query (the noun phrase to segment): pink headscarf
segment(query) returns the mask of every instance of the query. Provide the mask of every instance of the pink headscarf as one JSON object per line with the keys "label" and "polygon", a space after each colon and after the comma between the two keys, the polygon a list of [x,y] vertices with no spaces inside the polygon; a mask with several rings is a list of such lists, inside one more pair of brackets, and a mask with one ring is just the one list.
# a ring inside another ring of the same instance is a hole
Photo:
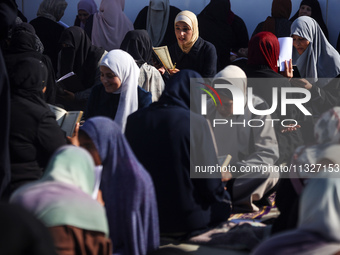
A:
{"label": "pink headscarf", "polygon": [[98,13],[94,14],[93,23],[92,36],[91,40],[92,40],[93,45],[104,48],[105,50],[109,51],[113,49],[119,49],[121,43],[124,38],[125,34],[129,31],[134,29],[132,22],[128,18],[123,12],[125,3],[125,0],[102,0],[99,11]]}

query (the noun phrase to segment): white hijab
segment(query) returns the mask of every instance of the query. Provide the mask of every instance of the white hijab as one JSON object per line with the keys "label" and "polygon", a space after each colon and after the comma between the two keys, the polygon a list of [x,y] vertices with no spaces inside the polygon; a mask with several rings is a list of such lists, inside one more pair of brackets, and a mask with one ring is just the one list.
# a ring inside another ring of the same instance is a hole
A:
{"label": "white hijab", "polygon": [[306,50],[301,54],[300,56],[295,48],[293,48],[293,64],[297,66],[302,78],[305,78],[312,83],[318,82],[317,85],[322,88],[323,86],[327,85],[329,81],[340,74],[340,55],[328,41],[318,24],[313,18],[306,16],[301,16],[294,21],[291,26],[291,35],[297,35],[308,40],[310,43]]}
{"label": "white hijab", "polygon": [[161,42],[162,42],[166,32],[168,24],[170,13],[170,7],[169,0],[150,0],[149,6],[148,9],[146,29],[149,35],[152,42],[152,45],[155,47],[161,46]]}
{"label": "white hijab", "polygon": [[120,97],[117,112],[114,120],[122,129],[124,133],[126,124],[127,117],[138,109],[138,82],[140,70],[131,55],[124,51],[119,49],[115,50],[111,50],[103,59],[100,64],[100,66],[105,66],[111,69],[112,72],[119,78],[121,82],[121,87],[113,94],[120,94]]}
{"label": "white hijab", "polygon": [[113,49],[119,49],[121,43],[125,36],[127,32],[134,29],[132,22],[128,18],[123,12],[125,3],[125,0],[102,0],[100,7],[99,12],[95,13],[93,19],[92,37],[91,39],[93,45],[104,48],[105,50],[109,51]]}

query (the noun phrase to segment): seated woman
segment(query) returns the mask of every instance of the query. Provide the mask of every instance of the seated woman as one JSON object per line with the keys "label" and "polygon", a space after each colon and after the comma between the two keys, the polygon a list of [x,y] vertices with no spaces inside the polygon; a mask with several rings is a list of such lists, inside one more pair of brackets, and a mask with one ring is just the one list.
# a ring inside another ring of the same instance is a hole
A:
{"label": "seated woman", "polygon": [[268,18],[264,21],[258,24],[254,31],[252,35],[252,37],[258,33],[263,31],[267,31],[273,33],[277,38],[282,37],[289,37],[290,33],[291,21],[289,21],[289,16],[290,18],[292,8],[292,4],[291,0],[273,0],[272,5],[271,12],[271,16],[267,17]]}
{"label": "seated woman", "polygon": [[[170,78],[159,101],[144,109],[138,111],[129,116],[126,131],[126,136],[135,154],[153,178],[157,197],[161,234],[165,236],[185,237],[202,232],[228,219],[231,210],[229,193],[224,189],[224,185],[221,180],[221,173],[217,172],[215,176],[208,173],[196,173],[196,178],[190,178],[195,172],[195,166],[214,166],[218,164],[211,134],[207,121],[199,114],[190,111],[190,102],[200,101],[200,89],[194,87],[190,90],[190,79],[195,78],[199,82],[204,82],[198,73],[190,70],[183,70]],[[201,108],[191,108],[195,111]]]}
{"label": "seated woman", "polygon": [[[286,114],[282,116],[281,105],[281,88],[290,88],[291,84],[287,78],[278,73],[278,62],[280,50],[279,42],[276,36],[270,32],[259,32],[250,39],[248,50],[248,62],[246,72],[248,79],[248,87],[252,87],[254,94],[265,100],[270,108],[273,104],[273,89],[277,88],[277,106],[275,111],[271,115],[274,119],[278,119],[281,121],[274,123],[275,131],[278,142],[280,157],[276,164],[278,165],[290,162],[294,150],[303,143],[302,136],[299,129],[291,132],[286,132],[284,127],[279,124],[283,120],[288,119],[299,121],[298,116],[299,111],[294,105],[286,105]],[[289,67],[288,62],[285,70],[287,74],[293,67]],[[290,92],[286,97],[291,98]],[[296,124],[292,122],[291,124]]]}
{"label": "seated woman", "polygon": [[104,207],[97,201],[91,197],[95,191],[95,177],[94,162],[90,154],[85,150],[81,148],[69,145],[61,148],[53,155],[43,176],[40,180],[24,186],[15,192],[10,198],[10,202],[22,206],[32,213],[47,226],[53,238],[56,249],[59,255],[74,254],[85,254],[108,255],[112,254],[111,249],[111,242],[108,236],[109,231],[108,224]]}
{"label": "seated woman", "polygon": [[340,228],[339,214],[340,202],[340,181],[338,172],[334,173],[334,166],[339,166],[340,162],[339,158],[340,145],[333,144],[323,149],[317,158],[317,162],[322,166],[320,173],[314,173],[312,178],[302,193],[301,200],[299,204],[298,225],[296,229],[284,232],[276,235],[268,239],[258,246],[252,254],[255,255],[265,255],[273,254],[273,250],[278,255],[290,254],[294,255],[303,254],[339,254],[340,250],[340,237],[338,229]]}
{"label": "seated woman", "polygon": [[340,100],[340,79],[333,79],[340,76],[340,55],[327,40],[317,22],[313,19],[306,16],[302,16],[295,20],[291,27],[291,35],[293,38],[293,65],[296,65],[298,69],[302,79],[292,79],[292,85],[294,86],[306,88],[311,92],[311,99],[307,105],[311,107],[313,112],[313,117],[317,117],[323,112],[339,104]]}
{"label": "seated woman", "polygon": [[217,56],[215,46],[199,37],[198,23],[196,15],[189,11],[182,11],[176,16],[175,23],[175,31],[177,42],[169,47],[169,52],[173,63],[177,67],[173,70],[169,70],[171,74],[173,74],[183,69],[190,69],[196,71],[204,78],[212,78],[216,74],[217,62]]}
{"label": "seated woman", "polygon": [[308,16],[312,18],[317,22],[326,38],[328,39],[329,37],[328,30],[323,18],[321,8],[318,0],[302,0],[300,4],[299,10],[295,13],[295,15],[289,21],[293,22],[299,17],[304,16]]}
{"label": "seated woman", "polygon": [[50,57],[55,73],[57,73],[58,63],[58,55],[61,48],[58,43],[61,35],[64,29],[64,27],[58,23],[63,16],[66,8],[68,4],[65,0],[43,0],[40,5],[37,14],[38,17],[30,21],[30,23],[35,29],[37,35],[40,39],[44,46],[44,51],[43,53]]}
{"label": "seated woman", "polygon": [[79,145],[87,149],[91,154],[94,159],[96,165],[103,165],[103,168],[100,187],[104,201],[109,224],[110,235],[113,245],[113,254],[145,255],[157,249],[159,245],[159,235],[158,216],[156,200],[153,183],[150,176],[139,162],[134,155],[119,126],[113,121],[105,117],[95,117],[86,121],[79,131]]}
{"label": "seated woman", "polygon": [[[234,213],[238,213],[259,211],[259,205],[267,205],[266,198],[279,180],[279,172],[263,171],[266,167],[273,167],[276,162],[279,158],[279,150],[274,127],[270,122],[271,115],[256,115],[251,112],[248,102],[247,87],[247,78],[244,72],[238,66],[229,65],[215,76],[213,80],[213,85],[220,84],[229,84],[242,92],[242,98],[234,99],[229,89],[215,89],[220,96],[221,102],[216,107],[212,100],[208,101],[207,106],[207,116],[212,125],[214,119],[220,119],[228,121],[222,125],[217,124],[213,128],[217,144],[218,152],[219,156],[228,155],[232,156],[230,163],[237,171],[233,172],[233,179],[227,183],[228,190],[231,194]],[[257,96],[253,95],[252,100],[253,107],[258,110],[263,110],[269,108],[266,102]],[[243,108],[244,114],[234,114],[234,107]],[[254,169],[254,171],[242,171],[245,169]],[[263,123],[254,125],[248,123]]]}
{"label": "seated woman", "polygon": [[101,59],[108,53],[103,49],[92,45],[91,41],[84,31],[84,30],[79,27],[74,26],[66,29],[62,34],[59,42],[62,47],[60,54],[59,65],[59,78],[71,72],[75,73],[78,79],[78,83],[65,84],[69,86],[64,88],[64,91],[59,91],[58,98],[58,103],[64,106],[68,110],[84,110],[93,86],[100,84],[100,75],[99,66]]}
{"label": "seated woman", "polygon": [[152,42],[152,46],[156,47],[165,45],[170,46],[176,42],[176,37],[173,28],[174,21],[176,16],[181,10],[174,6],[170,6],[169,0],[150,0],[149,5],[144,7],[138,14],[135,20],[134,25],[134,29],[143,29],[147,30]]}
{"label": "seated woman", "polygon": [[47,165],[49,159],[58,148],[66,144],[66,139],[65,134],[60,128],[56,121],[55,116],[50,110],[49,106],[45,102],[43,96],[43,91],[46,85],[45,83],[47,76],[47,70],[41,61],[34,58],[25,58],[17,62],[14,68],[15,72],[10,74],[11,96],[10,134],[9,139],[11,167],[11,192],[26,183],[40,179]]}
{"label": "seated woman", "polygon": [[231,7],[230,0],[211,0],[209,4],[197,16],[199,24],[199,33],[202,38],[212,43],[216,48],[218,58],[217,63],[217,70],[220,71],[230,63],[230,53],[232,50],[236,52],[247,50],[249,38],[247,28],[242,18],[232,12]]}
{"label": "seated woman", "polygon": [[138,82],[140,71],[134,59],[126,52],[118,49],[111,51],[105,56],[100,64],[100,77],[102,84],[95,86],[92,90],[87,106],[85,114],[85,119],[95,116],[105,116],[114,120],[121,128],[124,132],[127,117],[136,110],[148,106],[151,102],[151,94],[138,86]]}
{"label": "seated woman", "polygon": [[85,27],[86,22],[90,15],[91,15],[95,14],[98,10],[97,6],[94,0],[80,0],[78,3],[77,7],[78,13],[75,20],[74,25],[74,26],[78,26],[84,29]]}
{"label": "seated woman", "polygon": [[151,93],[153,102],[158,100],[164,89],[164,82],[160,73],[157,69],[150,64],[152,61],[152,54],[153,50],[151,41],[149,36],[146,30],[132,30],[127,33],[120,47],[123,50],[129,53],[135,60],[140,69],[140,73],[138,83],[140,87]]}

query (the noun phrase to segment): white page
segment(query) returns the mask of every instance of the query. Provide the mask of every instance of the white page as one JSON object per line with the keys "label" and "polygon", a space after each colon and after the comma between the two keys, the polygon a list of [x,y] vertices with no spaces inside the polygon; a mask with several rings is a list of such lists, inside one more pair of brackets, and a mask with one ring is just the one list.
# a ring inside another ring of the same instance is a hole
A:
{"label": "white page", "polygon": [[48,104],[51,110],[55,115],[56,116],[56,120],[59,126],[61,126],[63,122],[64,116],[68,112],[63,109],[59,107],[49,104]]}
{"label": "white page", "polygon": [[285,60],[287,60],[287,62],[291,59],[292,59],[293,40],[293,38],[289,37],[288,37],[280,37],[278,39],[280,46],[279,63],[280,71],[284,71],[285,69]]}
{"label": "white page", "polygon": [[103,167],[102,165],[97,165],[99,166],[96,166],[94,170],[95,174],[95,182],[94,189],[92,194],[92,198],[95,199],[97,198],[100,185],[101,180],[101,176]]}

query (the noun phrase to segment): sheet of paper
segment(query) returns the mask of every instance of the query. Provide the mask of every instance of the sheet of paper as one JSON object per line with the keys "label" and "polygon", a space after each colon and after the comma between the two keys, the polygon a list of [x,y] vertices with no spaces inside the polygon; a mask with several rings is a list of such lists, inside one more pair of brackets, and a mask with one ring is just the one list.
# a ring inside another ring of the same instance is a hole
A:
{"label": "sheet of paper", "polygon": [[290,37],[280,37],[278,39],[280,46],[279,63],[280,71],[284,71],[285,69],[285,60],[289,61],[292,57],[293,41],[294,40]]}

